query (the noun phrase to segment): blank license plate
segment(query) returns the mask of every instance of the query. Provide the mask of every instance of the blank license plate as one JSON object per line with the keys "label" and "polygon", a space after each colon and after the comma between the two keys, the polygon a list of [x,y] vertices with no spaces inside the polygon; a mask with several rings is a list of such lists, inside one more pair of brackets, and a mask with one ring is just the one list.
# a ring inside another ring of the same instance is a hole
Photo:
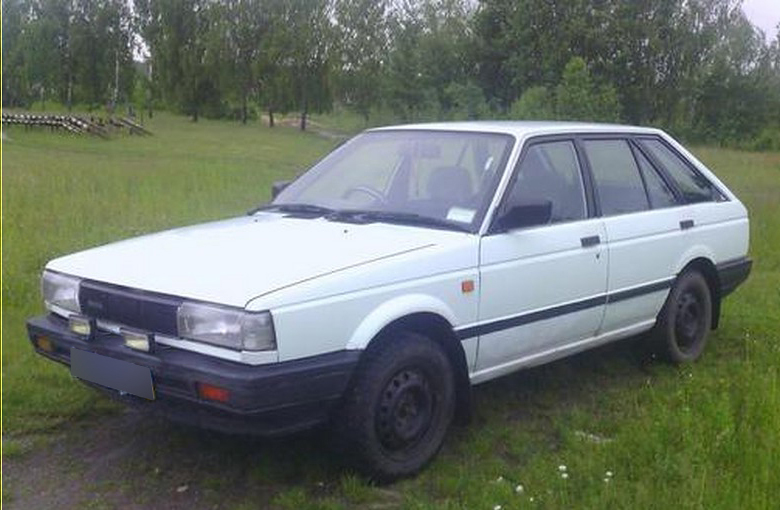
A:
{"label": "blank license plate", "polygon": [[71,371],[72,375],[81,379],[151,400],[155,398],[151,372],[149,368],[82,350],[71,348]]}

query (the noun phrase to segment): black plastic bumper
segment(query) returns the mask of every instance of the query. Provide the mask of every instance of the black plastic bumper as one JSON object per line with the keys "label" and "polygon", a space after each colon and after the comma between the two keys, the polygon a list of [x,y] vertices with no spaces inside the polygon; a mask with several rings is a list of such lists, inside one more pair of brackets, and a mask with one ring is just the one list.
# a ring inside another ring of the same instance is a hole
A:
{"label": "black plastic bumper", "polygon": [[[69,331],[66,320],[50,315],[30,319],[27,323],[28,333],[35,349],[40,354],[69,366],[71,347],[144,366],[151,370],[155,391],[155,401],[120,393],[115,390],[87,382],[91,386],[99,388],[120,401],[183,423],[228,432],[269,436],[289,433],[312,427],[327,420],[330,410],[346,388],[359,356],[359,351],[340,351],[298,360],[258,366],[247,365],[160,345],[150,354],[127,348],[119,335],[100,331],[90,340]],[[223,388],[229,392],[229,399],[224,403],[199,398],[197,388],[199,382]],[[35,339],[42,336],[49,339],[51,351],[41,349]]]}
{"label": "black plastic bumper", "polygon": [[735,290],[738,286],[746,280],[752,268],[752,260],[746,256],[741,258],[725,262],[717,265],[718,276],[720,281],[720,296],[724,297]]}

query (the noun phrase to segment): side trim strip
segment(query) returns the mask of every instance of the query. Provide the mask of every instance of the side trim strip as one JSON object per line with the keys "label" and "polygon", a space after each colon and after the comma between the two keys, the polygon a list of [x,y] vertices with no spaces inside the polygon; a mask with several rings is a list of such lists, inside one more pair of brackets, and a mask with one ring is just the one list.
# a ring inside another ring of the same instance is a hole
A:
{"label": "side trim strip", "polygon": [[675,279],[670,277],[669,279],[626,290],[615,292],[608,295],[607,303],[617,302],[652,293],[669,288],[671,287]]}
{"label": "side trim strip", "polygon": [[464,340],[478,336],[496,332],[535,322],[608,304],[625,300],[660,291],[671,287],[674,281],[674,277],[664,280],[633,288],[565,304],[484,323],[466,327],[455,331],[459,340]]}

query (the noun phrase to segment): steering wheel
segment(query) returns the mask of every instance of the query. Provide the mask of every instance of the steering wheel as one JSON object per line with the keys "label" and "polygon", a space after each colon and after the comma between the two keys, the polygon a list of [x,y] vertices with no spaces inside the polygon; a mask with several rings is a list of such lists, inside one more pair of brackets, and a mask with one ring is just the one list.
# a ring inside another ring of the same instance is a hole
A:
{"label": "steering wheel", "polygon": [[358,185],[348,189],[343,193],[342,198],[346,199],[350,196],[355,193],[363,193],[370,196],[370,197],[383,204],[387,204],[387,197],[379,191],[369,186],[365,185]]}

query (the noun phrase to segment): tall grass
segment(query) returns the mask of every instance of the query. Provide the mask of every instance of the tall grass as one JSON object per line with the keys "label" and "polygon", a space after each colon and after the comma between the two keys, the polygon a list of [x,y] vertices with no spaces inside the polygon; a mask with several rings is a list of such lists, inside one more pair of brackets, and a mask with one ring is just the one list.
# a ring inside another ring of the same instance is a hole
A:
{"label": "tall grass", "polygon": [[[722,321],[700,363],[678,368],[647,360],[627,341],[476,387],[474,423],[453,429],[439,457],[419,477],[382,489],[344,471],[315,440],[304,438],[258,443],[166,429],[150,451],[136,453],[122,466],[127,492],[142,502],[156,482],[143,475],[160,464],[172,479],[187,479],[192,487],[202,487],[204,501],[237,508],[339,508],[343,507],[408,508],[659,508],[778,508],[780,480],[780,188],[780,153],[747,153],[701,147],[694,151],[744,200],[751,212],[751,254],[756,262],[750,280],[724,302]],[[19,436],[86,415],[99,427],[101,413],[113,407],[69,379],[68,371],[34,355],[26,339],[23,324],[26,317],[41,312],[37,278],[44,262],[57,255],[140,233],[237,214],[266,199],[271,181],[290,175],[325,152],[334,142],[291,130],[213,122],[191,123],[179,117],[158,116],[149,124],[155,136],[107,141],[10,129],[3,150],[3,431]]]}

